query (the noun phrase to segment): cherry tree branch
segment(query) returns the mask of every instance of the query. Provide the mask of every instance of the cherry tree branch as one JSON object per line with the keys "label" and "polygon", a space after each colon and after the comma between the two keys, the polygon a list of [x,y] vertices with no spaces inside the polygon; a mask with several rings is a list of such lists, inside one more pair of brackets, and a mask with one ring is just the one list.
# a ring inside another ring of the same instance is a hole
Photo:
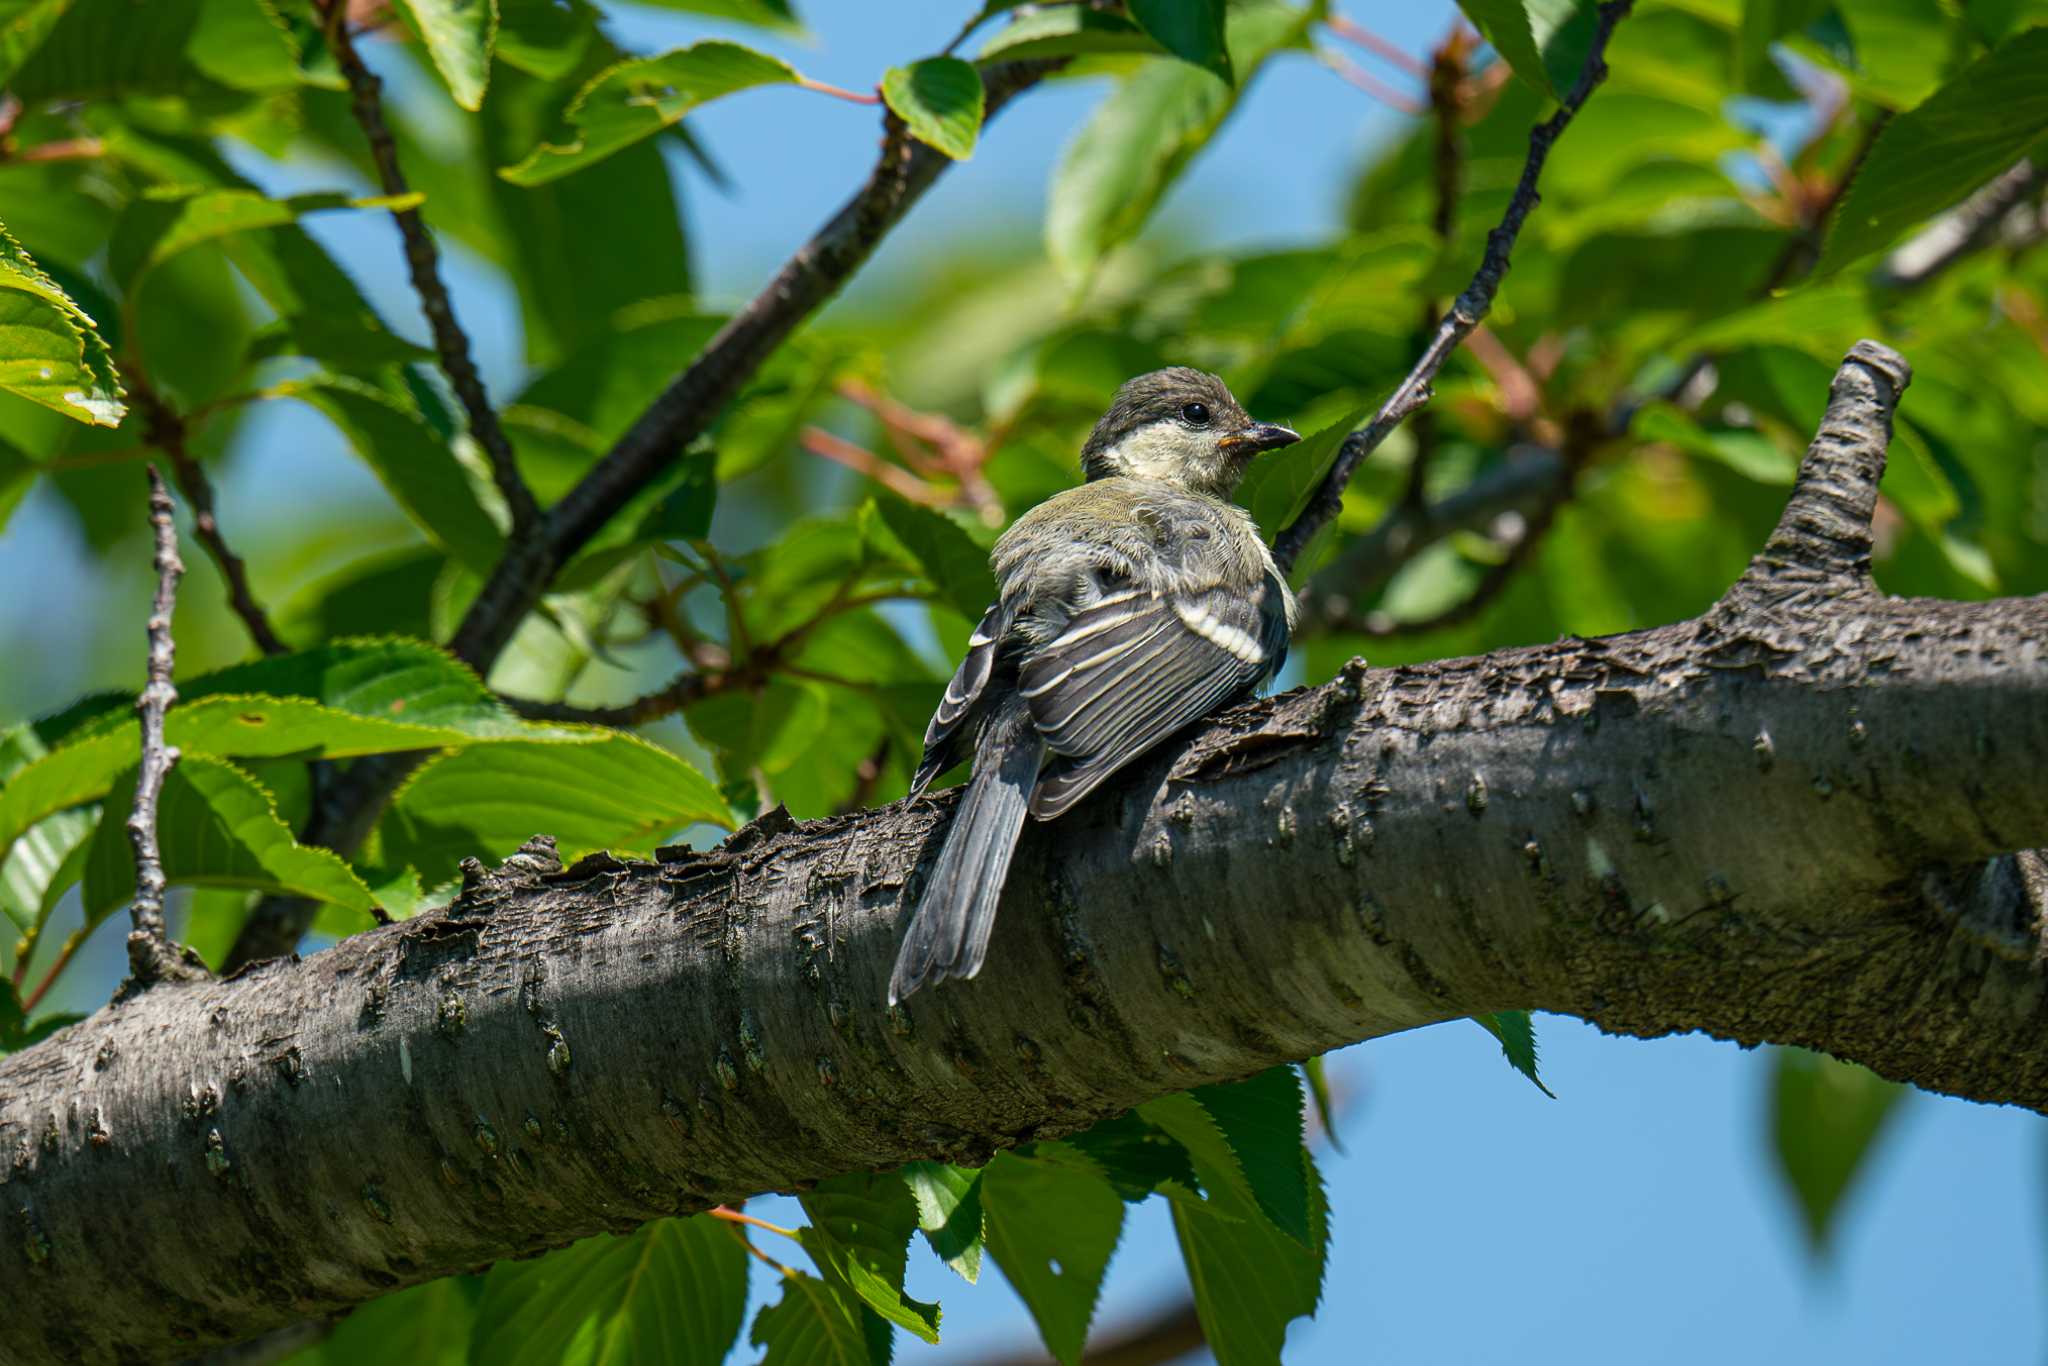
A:
{"label": "cherry tree branch", "polygon": [[164,781],[180,757],[178,749],[165,742],[165,714],[178,697],[172,681],[176,648],[172,627],[177,582],[185,570],[178,554],[172,501],[159,473],[153,465],[148,468],[150,517],[157,581],[147,626],[147,681],[135,704],[141,720],[141,756],[132,808],[125,824],[135,863],[136,893],[130,909],[132,928],[126,942],[132,975],[123,988],[124,994],[139,992],[161,981],[205,977],[192,955],[169,943],[163,910],[167,883],[158,837],[158,809]]}
{"label": "cherry tree branch", "polygon": [[[391,214],[401,236],[411,282],[431,331],[439,364],[464,410],[470,431],[486,454],[495,484],[510,513],[514,540],[527,535],[540,521],[540,510],[517,465],[517,458],[475,366],[469,338],[456,316],[453,302],[440,273],[438,249],[417,207],[392,207]],[[381,81],[362,60],[349,27],[347,0],[318,0],[331,50],[349,87],[353,114],[366,137],[384,195],[396,197],[410,195],[394,139],[382,113]]]}
{"label": "cherry tree branch", "polygon": [[830,1177],[922,1159],[977,1164],[1006,1146],[1072,1133],[1145,1100],[1436,1021],[1498,1009],[1551,1009],[1644,1037],[1682,1031],[1817,1047],[1931,1089],[2048,1112],[2048,879],[2026,851],[2048,843],[2048,596],[1966,604],[1886,597],[1868,578],[1869,527],[1904,360],[1866,342],[1841,367],[1779,526],[1739,580],[1698,619],[1378,671],[1352,664],[1327,684],[1232,709],[1138,763],[1053,827],[1028,826],[1009,874],[986,973],[887,1010],[883,990],[901,929],[955,799],[951,793],[806,823],[773,812],[712,851],[664,850],[653,864],[600,857],[563,869],[544,840],[468,882],[452,906],[218,981],[160,986],[0,1059],[0,1141],[9,1209],[0,1283],[26,1287],[0,1319],[0,1360],[176,1359],[478,1264]]}
{"label": "cherry tree branch", "polygon": [[1551,148],[1607,73],[1604,52],[1615,27],[1631,11],[1633,0],[1609,0],[1598,7],[1598,24],[1578,79],[1552,116],[1532,129],[1529,151],[1515,192],[1500,223],[1490,232],[1483,259],[1472,280],[1444,316],[1423,355],[1381,407],[1368,426],[1350,435],[1340,447],[1336,459],[1301,514],[1275,538],[1274,554],[1283,571],[1289,570],[1306,546],[1341,510],[1343,493],[1358,465],[1408,417],[1431,401],[1433,381],[1452,352],[1488,314],[1510,264],[1512,251],[1522,226],[1539,201],[1538,180]]}

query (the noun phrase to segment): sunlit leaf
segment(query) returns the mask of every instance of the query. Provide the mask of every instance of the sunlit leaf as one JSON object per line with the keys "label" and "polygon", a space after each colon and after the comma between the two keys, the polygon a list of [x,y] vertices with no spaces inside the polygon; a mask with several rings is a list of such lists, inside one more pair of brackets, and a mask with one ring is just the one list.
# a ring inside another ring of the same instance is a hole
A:
{"label": "sunlit leaf", "polygon": [[913,136],[954,159],[964,159],[972,155],[984,115],[985,94],[979,73],[973,65],[957,58],[939,56],[890,70],[883,79],[881,91],[890,108],[903,119]]}
{"label": "sunlit leaf", "polygon": [[729,1226],[707,1215],[653,1220],[627,1236],[595,1236],[535,1259],[499,1261],[486,1278],[469,1345],[468,1366],[665,1366],[669,1363],[720,1361],[738,1336],[748,1299],[748,1254]]}
{"label": "sunlit leaf", "polygon": [[713,39],[655,57],[626,60],[599,74],[577,94],[563,114],[576,131],[572,140],[561,144],[543,142],[524,160],[499,172],[505,179],[519,185],[537,185],[577,170],[680,122],[693,108],[726,95],[766,84],[793,84],[801,79],[792,67],[780,60],[733,43]]}
{"label": "sunlit leaf", "polygon": [[862,1320],[860,1303],[848,1292],[818,1278],[799,1272],[783,1277],[781,1300],[764,1308],[756,1318],[748,1341],[766,1351],[759,1366],[883,1366],[871,1349]]}
{"label": "sunlit leaf", "polygon": [[463,857],[502,860],[535,834],[554,835],[565,860],[598,850],[648,853],[666,837],[698,822],[732,826],[731,812],[710,781],[684,759],[632,735],[614,732],[595,742],[564,747],[517,742],[455,750],[422,766],[399,792],[380,826],[380,859],[384,865],[416,868],[428,886],[454,876]]}
{"label": "sunlit leaf", "polygon": [[907,1330],[931,1344],[939,1341],[940,1306],[915,1300],[903,1293],[908,1241],[919,1225],[918,1208],[908,1187],[896,1175],[860,1173],[826,1180],[801,1198],[812,1224],[799,1231],[800,1241],[823,1276],[842,1282],[869,1312],[884,1321],[866,1328],[877,1357],[887,1356],[888,1323]]}
{"label": "sunlit leaf", "polygon": [[979,1190],[980,1171],[937,1162],[909,1162],[900,1172],[916,1203],[918,1225],[936,1256],[970,1284],[978,1281],[984,1244],[984,1219]]}
{"label": "sunlit leaf", "polygon": [[[156,820],[164,870],[169,883],[241,888],[308,898],[367,913],[374,903],[370,893],[343,860],[327,849],[299,844],[277,813],[271,797],[251,776],[223,760],[193,753],[182,757],[164,781]],[[132,898],[136,888],[134,857],[125,827],[125,816],[133,804],[136,780],[133,770],[116,780],[107,797],[109,809],[123,814],[123,820],[102,822],[84,859],[83,894],[88,927]]]}
{"label": "sunlit leaf", "polygon": [[1508,1062],[1548,1097],[1556,1098],[1538,1075],[1538,1058],[1532,1017],[1528,1011],[1508,1010],[1471,1017],[1498,1041]]}
{"label": "sunlit leaf", "polygon": [[1100,1294],[1102,1280],[1122,1232],[1124,1204],[1104,1177],[1084,1164],[999,1152],[982,1172],[981,1187],[989,1253],[1029,1309],[1049,1352],[1065,1366],[1078,1363]]}
{"label": "sunlit leaf", "polygon": [[7,390],[78,421],[111,427],[119,424],[125,413],[122,387],[107,346],[93,321],[29,256],[0,226],[0,390]]}
{"label": "sunlit leaf", "polygon": [[473,111],[481,106],[490,74],[492,49],[499,18],[497,0],[400,0],[399,8],[411,28],[420,36],[435,68],[460,107]]}

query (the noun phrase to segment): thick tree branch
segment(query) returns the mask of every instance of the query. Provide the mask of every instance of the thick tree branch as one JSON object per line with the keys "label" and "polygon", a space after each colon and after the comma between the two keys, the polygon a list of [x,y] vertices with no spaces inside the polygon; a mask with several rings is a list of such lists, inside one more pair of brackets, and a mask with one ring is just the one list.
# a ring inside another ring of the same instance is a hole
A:
{"label": "thick tree branch", "polygon": [[165,714],[178,697],[172,681],[176,648],[172,627],[177,581],[185,571],[178,553],[172,501],[154,465],[148,467],[150,520],[153,531],[156,586],[147,626],[147,681],[135,704],[141,720],[141,751],[136,787],[126,826],[135,864],[136,892],[130,909],[132,928],[126,944],[132,973],[123,993],[139,992],[161,981],[203,976],[168,939],[163,911],[167,883],[158,838],[158,807],[164,781],[180,757],[178,749],[165,742]]}
{"label": "thick tree branch", "polygon": [[[469,338],[455,315],[453,303],[440,272],[438,249],[417,207],[393,207],[391,212],[402,239],[411,282],[432,333],[439,364],[463,408],[471,434],[486,453],[495,483],[508,508],[514,541],[527,536],[540,522],[540,509],[519,470],[515,454],[474,363]],[[397,146],[382,113],[381,80],[364,64],[350,32],[347,0],[318,0],[329,45],[350,89],[352,111],[367,140],[384,195],[407,196],[411,191],[400,166]]]}
{"label": "thick tree branch", "polygon": [[2015,853],[2048,843],[2048,597],[1970,604],[1885,598],[1864,575],[1867,517],[1904,362],[1865,345],[1846,363],[1779,530],[1721,604],[1692,622],[1392,670],[1347,669],[1333,682],[1227,712],[1019,847],[986,974],[885,1011],[882,987],[950,796],[798,825],[777,813],[709,853],[670,849],[654,865],[595,858],[563,871],[541,844],[468,882],[453,907],[226,981],[160,987],[0,1061],[0,1152],[10,1236],[0,1240],[0,1283],[25,1287],[0,1325],[0,1359],[154,1360],[345,1307],[419,1280],[592,1233],[918,1157],[974,1162],[1009,1144],[1067,1133],[1154,1096],[1438,1020],[1504,1007],[1559,1010],[1635,1035],[1688,1031],[1816,1046],[1933,1089],[2048,1111],[2048,978],[2039,867]]}
{"label": "thick tree branch", "polygon": [[1350,435],[1340,447],[1336,459],[1301,514],[1275,538],[1274,555],[1283,570],[1288,570],[1317,533],[1341,511],[1343,493],[1357,467],[1400,423],[1430,401],[1434,378],[1455,348],[1486,318],[1510,264],[1512,251],[1523,223],[1539,202],[1538,181],[1551,148],[1607,73],[1604,53],[1615,26],[1630,12],[1633,0],[1607,0],[1598,7],[1598,25],[1578,80],[1551,117],[1531,130],[1529,151],[1516,189],[1500,223],[1490,232],[1481,265],[1440,323],[1427,349],[1366,427]]}

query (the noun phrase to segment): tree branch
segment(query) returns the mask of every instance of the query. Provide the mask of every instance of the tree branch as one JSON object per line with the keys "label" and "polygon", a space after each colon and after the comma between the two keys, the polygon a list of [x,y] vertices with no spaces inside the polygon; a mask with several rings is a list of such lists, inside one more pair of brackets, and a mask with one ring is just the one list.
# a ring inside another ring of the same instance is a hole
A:
{"label": "tree branch", "polygon": [[1301,514],[1275,539],[1274,555],[1283,571],[1288,571],[1310,540],[1341,511],[1343,491],[1358,466],[1400,423],[1429,402],[1434,378],[1457,346],[1487,315],[1510,264],[1511,253],[1522,225],[1539,202],[1538,179],[1551,148],[1607,73],[1604,53],[1615,26],[1629,13],[1634,0],[1607,0],[1598,7],[1598,25],[1577,81],[1551,117],[1531,130],[1529,151],[1516,189],[1500,223],[1490,233],[1481,265],[1440,323],[1429,347],[1367,426],[1351,434],[1340,447],[1336,459]]}
{"label": "tree branch", "polygon": [[[866,185],[815,235],[794,254],[768,286],[724,325],[683,373],[664,390],[593,469],[547,515],[540,535],[512,548],[476,597],[451,641],[456,655],[485,670],[538,599],[557,568],[708,428],[768,356],[866,261],[883,237],[950,164],[948,157],[907,137],[899,119],[885,115],[881,155]],[[987,120],[1055,68],[1058,62],[995,63],[983,68]]]}
{"label": "tree branch", "polygon": [[180,758],[178,749],[165,742],[165,714],[178,697],[172,679],[176,649],[172,627],[177,581],[185,571],[178,553],[172,501],[154,465],[148,467],[150,520],[154,535],[154,560],[157,582],[148,624],[147,681],[135,704],[141,719],[141,755],[132,808],[125,824],[135,863],[136,891],[131,907],[132,928],[126,943],[132,975],[122,989],[124,995],[139,992],[161,981],[206,976],[190,954],[169,943],[163,908],[167,883],[158,840],[158,807],[164,780]]}
{"label": "tree branch", "polygon": [[147,383],[136,366],[123,371],[144,419],[146,443],[158,448],[169,459],[180,490],[191,509],[195,533],[219,571],[227,589],[230,606],[260,650],[267,655],[284,654],[289,648],[276,632],[250,586],[246,563],[231,549],[219,527],[213,489],[202,465],[190,452],[186,420]]}
{"label": "tree branch", "polygon": [[[1998,242],[2019,208],[2044,187],[2043,169],[2023,159],[1953,210],[1892,251],[1872,277],[1881,288],[1904,291],[1926,286],[1959,261]],[[2020,243],[2034,242],[2048,236],[2048,207],[2036,207],[2026,221],[2016,226]]]}
{"label": "tree branch", "polygon": [[1007,1145],[1072,1132],[1148,1098],[1438,1020],[1503,1008],[1560,1010],[1633,1035],[1686,1031],[1818,1047],[1931,1089],[2048,1111],[2046,878],[2014,852],[2048,844],[2048,596],[1966,604],[1884,597],[1865,576],[1868,515],[1905,363],[1866,343],[1846,362],[1778,533],[1715,609],[1678,625],[1388,670],[1350,666],[1332,683],[1230,710],[1048,828],[1028,828],[1009,877],[987,974],[886,1011],[882,987],[951,795],[798,825],[777,812],[708,853],[669,849],[652,865],[598,858],[564,871],[540,844],[469,881],[454,906],[222,981],[160,987],[0,1060],[0,1155],[10,1159],[0,1282],[26,1287],[0,1322],[0,1359],[159,1360],[341,1308],[450,1271],[843,1173],[932,1158],[972,1163]]}
{"label": "tree branch", "polygon": [[[470,432],[486,453],[495,483],[510,513],[514,541],[527,536],[540,522],[540,511],[518,468],[516,456],[474,364],[469,338],[455,315],[453,303],[439,270],[438,249],[417,207],[393,207],[391,212],[402,238],[411,281],[431,330],[439,363],[464,410]],[[317,0],[331,50],[348,84],[354,116],[365,135],[385,196],[404,196],[411,193],[399,162],[397,146],[382,113],[381,81],[363,62],[349,30],[347,0]]]}

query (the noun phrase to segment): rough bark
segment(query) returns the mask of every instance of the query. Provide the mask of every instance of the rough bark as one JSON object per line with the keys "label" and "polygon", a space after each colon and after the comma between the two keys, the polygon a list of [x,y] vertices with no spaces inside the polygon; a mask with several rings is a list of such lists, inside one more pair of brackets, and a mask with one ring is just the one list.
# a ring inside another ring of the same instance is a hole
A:
{"label": "rough bark", "polygon": [[884,1010],[883,983],[949,796],[804,824],[768,818],[714,851],[560,869],[542,845],[471,877],[453,908],[217,982],[159,985],[0,1063],[0,1360],[156,1360],[332,1311],[416,1281],[651,1218],[919,1157],[975,1162],[1004,1145],[1072,1131],[1154,1096],[1466,1013],[1512,1007],[1564,1011],[1632,1035],[1691,1030],[1817,1046],[1935,1090],[2048,1111],[2041,907],[2048,879],[2029,849],[2048,842],[2048,597],[1970,604],[1886,598],[1868,581],[1869,516],[1904,362],[1865,343],[1846,362],[1778,533],[1722,601],[1698,620],[1339,678],[1220,716],[1020,847],[986,973]]}

